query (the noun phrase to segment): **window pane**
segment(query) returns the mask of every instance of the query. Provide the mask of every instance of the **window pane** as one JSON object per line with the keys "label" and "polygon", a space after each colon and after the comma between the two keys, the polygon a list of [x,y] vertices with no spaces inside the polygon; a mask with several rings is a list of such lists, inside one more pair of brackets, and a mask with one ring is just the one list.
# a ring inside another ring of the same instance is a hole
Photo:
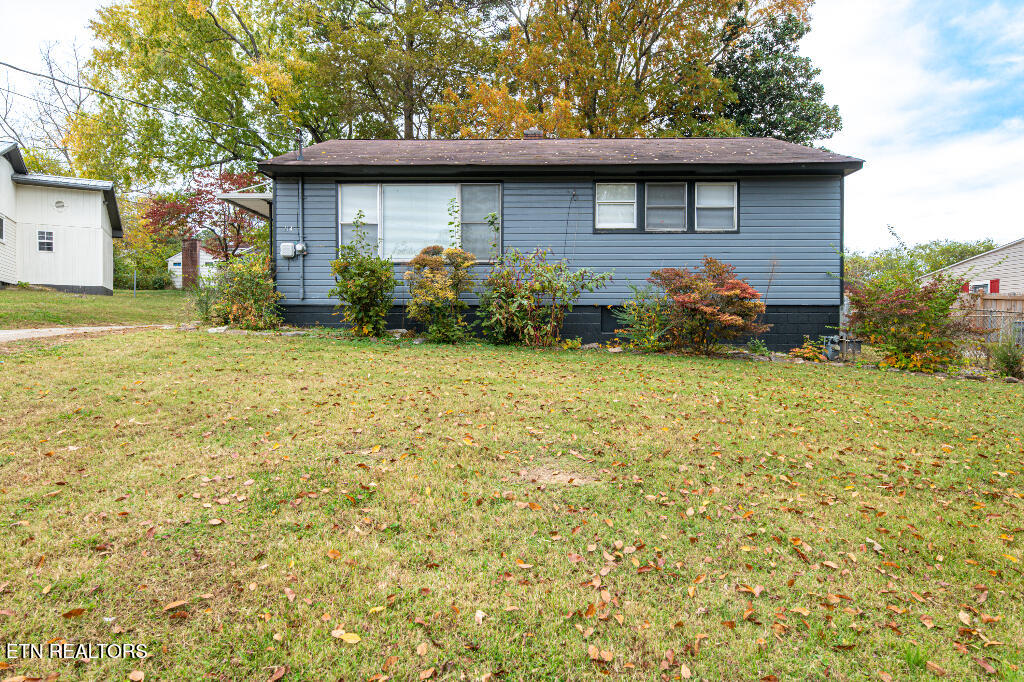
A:
{"label": "window pane", "polygon": [[598,202],[607,201],[635,201],[636,187],[634,183],[598,183],[596,186],[596,197]]}
{"label": "window pane", "polygon": [[685,185],[681,184],[658,184],[648,183],[646,187],[646,199],[648,206],[682,206],[686,204],[685,189]]}
{"label": "window pane", "polygon": [[656,230],[661,229],[667,229],[680,230],[684,229],[685,209],[681,208],[648,208],[647,212],[646,229]]}
{"label": "window pane", "polygon": [[600,203],[597,206],[597,215],[596,224],[598,228],[635,228],[635,204],[622,204]]}
{"label": "window pane", "polygon": [[499,214],[499,184],[463,184],[461,190],[461,220],[465,223],[475,223],[486,222],[486,218],[490,213]]}
{"label": "window pane", "polygon": [[493,241],[498,241],[498,235],[492,231],[488,223],[462,223],[462,249],[474,255],[478,261],[484,261],[489,259]]}
{"label": "window pane", "polygon": [[[375,250],[378,240],[378,226],[375,224],[364,224],[360,228],[364,235],[366,243]],[[357,232],[353,224],[342,224],[342,244],[351,244],[355,242]]]}
{"label": "window pane", "polygon": [[357,214],[360,210],[364,213],[363,222],[370,224],[378,224],[377,205],[377,195],[378,187],[374,184],[341,184],[341,223],[353,223]]}
{"label": "window pane", "polygon": [[383,185],[383,254],[395,260],[409,260],[429,245],[449,245],[451,241],[448,224],[451,218],[448,213],[449,202],[456,198],[457,186],[453,184],[433,184],[429,185]]}
{"label": "window pane", "polygon": [[698,184],[696,188],[696,200],[697,206],[712,207],[730,207],[734,205],[735,193],[735,184]]}
{"label": "window pane", "polygon": [[734,210],[731,208],[698,208],[696,211],[696,230],[734,230]]}

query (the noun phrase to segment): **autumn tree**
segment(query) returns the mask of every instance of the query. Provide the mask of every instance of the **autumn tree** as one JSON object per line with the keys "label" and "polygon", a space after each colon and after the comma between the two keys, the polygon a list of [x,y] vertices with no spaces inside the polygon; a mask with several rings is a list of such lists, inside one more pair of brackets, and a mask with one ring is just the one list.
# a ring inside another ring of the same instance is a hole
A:
{"label": "autumn tree", "polygon": [[733,41],[774,18],[791,14],[805,19],[811,0],[754,0],[737,4],[734,0],[638,0],[632,4],[610,0],[538,0],[522,9],[509,5],[512,23],[493,75],[472,80],[464,94],[449,90],[436,111],[442,134],[460,137],[503,137],[519,135],[524,129],[535,125],[564,137],[588,136],[603,137],[678,135],[723,135],[740,133],[740,128],[728,117],[725,107],[733,96],[725,79],[715,74],[715,66],[730,45],[723,37],[729,27]]}
{"label": "autumn tree", "polygon": [[203,170],[193,174],[186,189],[157,196],[146,202],[140,219],[158,239],[180,241],[187,238],[201,239],[204,247],[217,260],[228,261],[249,248],[267,249],[268,235],[266,221],[238,208],[230,206],[217,198],[217,194],[252,187],[261,181],[256,173]]}

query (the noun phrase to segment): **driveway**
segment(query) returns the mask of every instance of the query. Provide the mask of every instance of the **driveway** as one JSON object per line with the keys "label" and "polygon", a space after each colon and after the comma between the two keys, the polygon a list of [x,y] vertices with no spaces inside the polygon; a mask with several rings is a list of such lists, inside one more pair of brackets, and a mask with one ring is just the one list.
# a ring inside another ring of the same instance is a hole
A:
{"label": "driveway", "polygon": [[81,327],[68,327],[0,330],[0,344],[9,342],[51,337],[81,334],[138,329],[150,327],[155,325],[133,325],[129,326],[103,326]]}

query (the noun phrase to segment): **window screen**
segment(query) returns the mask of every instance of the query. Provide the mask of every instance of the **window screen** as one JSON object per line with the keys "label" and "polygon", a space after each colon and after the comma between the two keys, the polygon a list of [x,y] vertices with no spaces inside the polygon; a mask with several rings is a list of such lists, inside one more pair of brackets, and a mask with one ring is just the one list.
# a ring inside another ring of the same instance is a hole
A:
{"label": "window screen", "polygon": [[737,227],[736,205],[737,191],[737,183],[696,183],[696,231],[735,231]]}
{"label": "window screen", "polygon": [[686,229],[687,188],[685,183],[646,183],[646,211],[645,230],[652,231],[682,231]]}
{"label": "window screen", "polygon": [[461,248],[474,255],[478,261],[488,260],[493,244],[500,244],[500,237],[493,232],[488,220],[488,215],[500,216],[500,186],[496,184],[462,184],[461,189]]}

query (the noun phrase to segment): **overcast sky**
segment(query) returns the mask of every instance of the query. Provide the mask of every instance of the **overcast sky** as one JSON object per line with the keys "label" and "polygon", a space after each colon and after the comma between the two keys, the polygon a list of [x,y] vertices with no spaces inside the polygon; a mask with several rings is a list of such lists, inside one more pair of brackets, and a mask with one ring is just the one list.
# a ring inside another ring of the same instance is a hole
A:
{"label": "overcast sky", "polygon": [[[825,144],[832,150],[866,159],[866,168],[848,179],[846,200],[846,242],[851,248],[864,250],[891,244],[885,226],[890,223],[909,243],[939,238],[964,239],[992,238],[1001,243],[1024,237],[1024,219],[1018,202],[1024,195],[1024,0],[817,0],[812,31],[802,48],[820,67],[830,101],[841,106],[845,130]],[[101,2],[94,0],[4,0],[4,36],[0,43],[0,60],[37,67],[39,46],[46,41],[89,43],[87,22]],[[31,94],[34,84],[25,78],[6,76],[0,68],[0,85]]]}

